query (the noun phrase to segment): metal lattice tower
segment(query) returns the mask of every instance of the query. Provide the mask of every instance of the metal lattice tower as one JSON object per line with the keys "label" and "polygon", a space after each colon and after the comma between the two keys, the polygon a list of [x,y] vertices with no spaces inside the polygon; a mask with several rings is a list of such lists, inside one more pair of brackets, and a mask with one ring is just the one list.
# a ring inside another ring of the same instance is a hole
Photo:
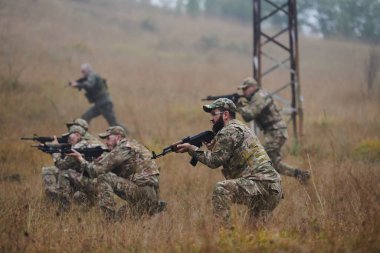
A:
{"label": "metal lattice tower", "polygon": [[[276,84],[275,90],[271,93],[276,100],[281,102],[284,106],[284,112],[289,115],[288,125],[292,121],[293,129],[293,134],[296,141],[298,141],[303,132],[302,126],[303,122],[302,100],[300,88],[299,75],[298,33],[296,0],[253,0],[253,77],[261,87],[266,86],[266,80],[270,80],[271,76],[275,75],[283,80],[287,80],[282,84]],[[275,28],[271,25],[276,18],[287,19],[287,24],[283,27]]]}

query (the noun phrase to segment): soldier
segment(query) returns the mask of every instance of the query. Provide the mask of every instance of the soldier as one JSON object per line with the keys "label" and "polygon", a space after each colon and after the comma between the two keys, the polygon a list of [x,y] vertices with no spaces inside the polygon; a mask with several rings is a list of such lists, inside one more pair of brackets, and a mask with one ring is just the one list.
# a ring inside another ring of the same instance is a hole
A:
{"label": "soldier", "polygon": [[[80,163],[75,158],[68,156],[63,157],[63,159],[59,153],[55,153],[52,155],[55,166],[58,170],[57,177],[57,183],[54,185],[46,188],[46,195],[55,200],[59,200],[61,209],[67,210],[71,202],[72,197],[78,203],[90,203],[91,198],[95,195],[93,185],[91,181],[88,177],[84,176],[80,169]],[[84,148],[90,146],[84,138],[86,132],[81,126],[74,125],[69,128],[68,143],[72,145],[72,148]],[[50,144],[58,144],[57,139]]]}
{"label": "soldier", "polygon": [[[71,126],[77,126],[82,127],[85,132],[84,137],[83,135],[83,140],[85,140],[87,145],[94,146],[100,146],[104,148],[105,148],[105,145],[99,139],[92,135],[88,132],[88,124],[85,120],[78,118],[73,121],[66,124],[68,131],[68,133],[61,135],[64,137],[69,135]],[[59,170],[56,166],[47,166],[42,168],[42,176],[44,185],[47,192],[51,189],[55,190],[57,187],[58,174]]]}
{"label": "soldier", "polygon": [[114,111],[113,107],[113,103],[109,94],[107,85],[106,80],[99,76],[92,68],[90,64],[85,63],[81,65],[82,78],[75,81],[70,81],[69,84],[71,87],[85,90],[85,95],[90,103],[94,103],[95,104],[80,117],[85,120],[89,123],[94,118],[102,114],[110,126],[122,126],[126,130],[122,124],[117,121]]}
{"label": "soldier", "polygon": [[223,166],[222,172],[226,180],[217,183],[212,194],[212,201],[215,215],[228,223],[230,212],[230,205],[233,203],[243,204],[249,207],[250,218],[254,219],[262,215],[270,213],[279,203],[282,197],[281,179],[280,176],[272,166],[270,159],[252,130],[235,118],[237,110],[235,104],[229,99],[225,98],[221,98],[214,101],[212,104],[203,106],[203,110],[211,114],[211,121],[213,124],[213,130],[216,134],[212,143],[207,145],[209,151],[202,151],[197,147],[188,143],[181,144],[177,145],[177,152],[188,152],[193,158],[213,169]]}
{"label": "soldier", "polygon": [[166,203],[159,201],[159,169],[155,162],[151,159],[151,153],[142,145],[136,141],[127,139],[126,134],[123,128],[118,125],[113,127],[109,127],[105,133],[99,134],[101,138],[106,139],[106,145],[111,151],[103,155],[98,159],[92,163],[88,162],[77,152],[69,155],[76,157],[81,164],[82,170],[86,171],[91,177],[97,177],[97,185],[99,205],[108,219],[123,218],[125,205],[120,209],[116,210],[116,202],[113,196],[115,194],[127,202],[131,216],[135,217],[139,217],[144,214],[152,215],[163,210]]}
{"label": "soldier", "polygon": [[264,132],[264,146],[266,151],[273,163],[274,168],[282,175],[291,176],[297,178],[301,183],[306,184],[310,176],[309,172],[291,166],[281,161],[282,160],[281,153],[281,148],[284,144],[288,136],[287,133],[287,126],[282,117],[271,95],[261,89],[253,78],[247,77],[238,88],[243,91],[244,97],[242,97],[238,100],[237,107],[238,112],[242,115],[243,119],[247,122],[254,120],[255,124]]}
{"label": "soldier", "polygon": [[104,143],[101,141],[99,139],[88,132],[88,124],[86,120],[79,118],[76,119],[72,121],[74,122],[70,122],[66,123],[66,125],[68,129],[72,126],[74,125],[82,127],[86,132],[82,139],[86,140],[90,145],[95,145],[103,147],[105,147]]}

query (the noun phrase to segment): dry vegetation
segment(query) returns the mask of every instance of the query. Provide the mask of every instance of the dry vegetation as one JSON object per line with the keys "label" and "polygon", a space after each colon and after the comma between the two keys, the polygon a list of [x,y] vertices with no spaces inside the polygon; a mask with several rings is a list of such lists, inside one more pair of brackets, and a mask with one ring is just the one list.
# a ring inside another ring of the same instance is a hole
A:
{"label": "dry vegetation", "polygon": [[[208,116],[201,112],[201,98],[208,94],[221,94],[234,91],[236,84],[251,73],[250,46],[251,28],[220,20],[190,19],[148,8],[144,9],[122,0],[97,1],[39,0],[0,1],[0,244],[0,252],[304,252],[380,252],[380,178],[379,163],[380,113],[378,96],[367,97],[364,66],[367,61],[368,46],[355,43],[301,39],[301,81],[305,104],[305,132],[301,153],[291,156],[290,140],[284,151],[285,161],[312,171],[312,182],[305,188],[291,178],[283,177],[285,197],[270,220],[263,226],[252,228],[245,222],[246,214],[244,208],[234,208],[234,231],[221,229],[213,222],[210,199],[213,185],[222,178],[219,170],[212,171],[201,165],[193,169],[188,163],[188,156],[171,154],[157,161],[161,167],[161,195],[169,204],[168,211],[161,215],[136,221],[107,223],[96,209],[84,212],[76,208],[62,215],[56,215],[56,207],[46,203],[42,192],[41,167],[52,163],[50,158],[19,141],[19,137],[35,133],[47,135],[65,133],[64,123],[78,116],[89,106],[83,95],[76,91],[65,87],[66,80],[79,77],[79,65],[84,62],[89,62],[108,79],[118,115],[133,132],[134,137],[156,151],[177,139],[209,128]],[[95,133],[105,129],[106,123],[101,117],[91,122],[91,131]],[[270,81],[271,85],[280,81],[278,77]]]}

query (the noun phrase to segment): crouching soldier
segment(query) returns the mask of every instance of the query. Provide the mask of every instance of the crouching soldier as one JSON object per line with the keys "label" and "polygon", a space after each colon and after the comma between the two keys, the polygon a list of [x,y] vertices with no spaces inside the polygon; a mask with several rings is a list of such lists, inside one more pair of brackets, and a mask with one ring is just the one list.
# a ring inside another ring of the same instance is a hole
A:
{"label": "crouching soldier", "polygon": [[[135,140],[126,139],[126,134],[123,128],[119,126],[108,127],[106,132],[98,135],[102,138],[106,140],[106,144],[110,151],[109,153],[105,153],[98,159],[91,163],[87,161],[77,152],[70,154],[76,158],[81,164],[82,170],[86,172],[92,177],[97,177],[97,191],[98,203],[107,218],[111,219],[118,218],[123,218],[125,209],[133,217],[140,217],[145,214],[152,215],[165,209],[165,202],[159,201],[159,169],[155,162],[151,159],[151,154],[149,150]],[[114,197],[115,194],[128,203],[127,208],[123,207],[117,209]]]}

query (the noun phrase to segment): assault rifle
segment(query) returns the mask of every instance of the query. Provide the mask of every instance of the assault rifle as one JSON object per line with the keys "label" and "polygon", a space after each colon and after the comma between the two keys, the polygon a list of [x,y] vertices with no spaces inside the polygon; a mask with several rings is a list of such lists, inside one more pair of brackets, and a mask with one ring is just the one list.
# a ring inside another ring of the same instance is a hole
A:
{"label": "assault rifle", "polygon": [[[207,143],[211,142],[215,135],[212,131],[205,131],[198,134],[191,136],[186,137],[175,143],[169,146],[165,147],[161,153],[157,155],[153,150],[152,155],[152,159],[155,159],[173,151],[176,151],[177,147],[178,144],[187,143],[197,146],[197,147],[201,147],[203,142]],[[191,165],[195,166],[198,162],[196,158],[192,158],[190,162]]]}
{"label": "assault rifle", "polygon": [[[40,142],[41,144],[45,144],[47,142],[52,142],[54,139],[54,137],[48,136],[39,136],[35,134],[34,133],[33,137],[21,137],[21,140],[30,140]],[[57,137],[58,142],[63,144],[68,142],[68,136],[64,136],[60,137]]]}
{"label": "assault rifle", "polygon": [[82,154],[85,159],[89,161],[90,161],[94,158],[97,158],[105,152],[109,152],[110,150],[109,149],[105,149],[100,146],[83,148],[72,148],[71,144],[66,143],[62,143],[64,144],[50,144],[32,145],[32,147],[35,147],[45,153],[52,154],[56,153],[60,153],[62,158],[68,154],[73,153],[72,149]]}
{"label": "assault rifle", "polygon": [[245,95],[241,95],[237,93],[233,93],[233,94],[222,95],[216,96],[210,96],[212,95],[205,97],[207,98],[202,99],[202,101],[211,101],[216,100],[220,98],[227,98],[231,100],[236,104],[238,102],[239,98],[244,96]]}

